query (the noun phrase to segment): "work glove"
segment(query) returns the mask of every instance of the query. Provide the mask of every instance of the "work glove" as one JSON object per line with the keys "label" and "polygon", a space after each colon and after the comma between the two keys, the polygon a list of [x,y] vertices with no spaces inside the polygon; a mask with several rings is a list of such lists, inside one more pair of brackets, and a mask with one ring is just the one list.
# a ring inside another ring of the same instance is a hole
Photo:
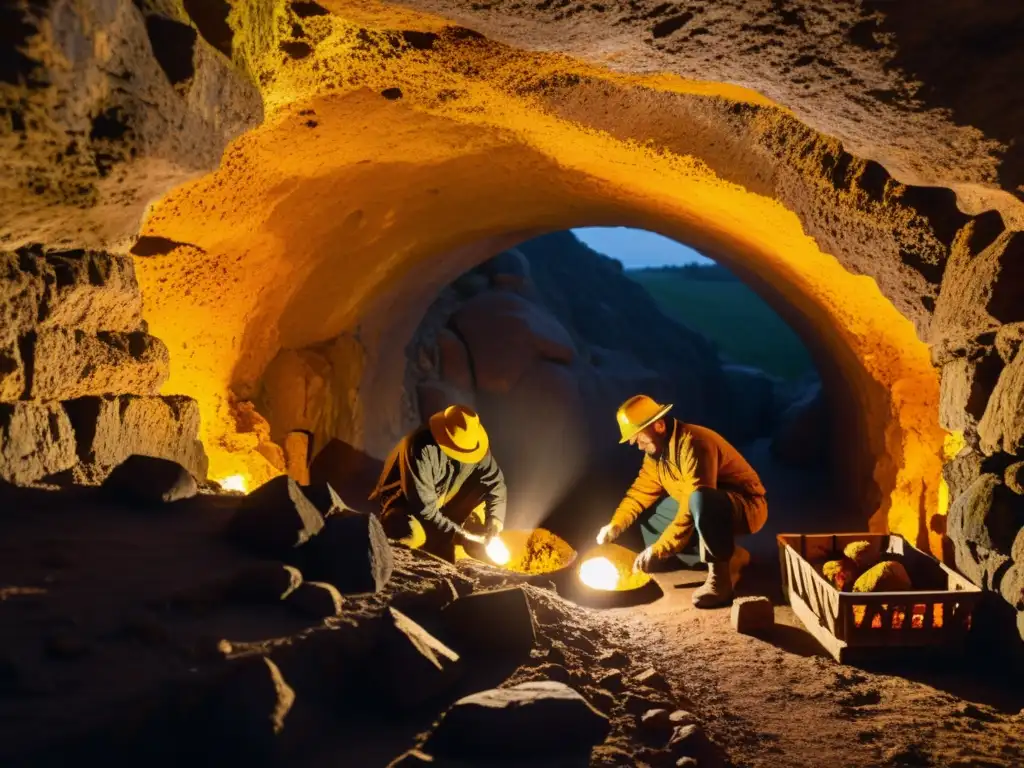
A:
{"label": "work glove", "polygon": [[499,535],[503,529],[503,525],[502,521],[496,518],[490,518],[486,524],[485,537],[488,541]]}
{"label": "work glove", "polygon": [[641,552],[635,559],[633,565],[633,572],[648,572],[652,562],[655,558],[652,547],[648,547]]}
{"label": "work glove", "polygon": [[597,544],[600,545],[613,541],[621,534],[621,530],[613,524],[608,524],[601,528],[596,538]]}

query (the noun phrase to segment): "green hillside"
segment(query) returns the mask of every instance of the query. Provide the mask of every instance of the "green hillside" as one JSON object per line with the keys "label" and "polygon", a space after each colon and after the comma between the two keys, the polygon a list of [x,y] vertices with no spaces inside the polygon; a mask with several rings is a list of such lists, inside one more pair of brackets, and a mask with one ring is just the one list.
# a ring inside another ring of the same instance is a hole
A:
{"label": "green hillside", "polygon": [[723,359],[756,367],[783,378],[792,379],[813,370],[813,364],[802,342],[768,305],[742,283],[734,280],[709,280],[691,279],[686,270],[672,269],[627,270],[627,275],[647,289],[664,313],[682,323],[704,334],[715,342]]}

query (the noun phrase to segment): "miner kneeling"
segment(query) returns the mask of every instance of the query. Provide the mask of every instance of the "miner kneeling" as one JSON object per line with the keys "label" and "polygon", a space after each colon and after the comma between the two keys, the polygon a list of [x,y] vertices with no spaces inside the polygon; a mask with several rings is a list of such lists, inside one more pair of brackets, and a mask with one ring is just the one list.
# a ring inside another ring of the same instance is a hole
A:
{"label": "miner kneeling", "polygon": [[[507,492],[504,477],[489,449],[488,436],[475,411],[460,405],[453,405],[430,417],[428,424],[415,430],[402,439],[387,458],[381,475],[370,499],[379,501],[381,522],[388,537],[414,548],[420,548],[451,561],[455,560],[455,547],[470,541],[483,543],[500,533],[504,525]],[[466,530],[475,518],[480,534]]]}
{"label": "miner kneeling", "polygon": [[749,552],[735,544],[735,536],[758,532],[767,520],[766,492],[756,472],[732,445],[714,430],[665,418],[672,405],[661,405],[643,394],[627,400],[618,410],[617,417],[623,443],[635,444],[645,455],[639,475],[614,514],[610,523],[602,528],[597,538],[599,545],[616,538],[643,515],[641,522],[645,542],[658,536],[636,559],[634,569],[648,571],[655,560],[677,556],[687,545],[695,528],[699,537],[702,559],[708,563],[708,579],[693,595],[693,604],[703,609],[729,604],[741,570],[749,560]]}

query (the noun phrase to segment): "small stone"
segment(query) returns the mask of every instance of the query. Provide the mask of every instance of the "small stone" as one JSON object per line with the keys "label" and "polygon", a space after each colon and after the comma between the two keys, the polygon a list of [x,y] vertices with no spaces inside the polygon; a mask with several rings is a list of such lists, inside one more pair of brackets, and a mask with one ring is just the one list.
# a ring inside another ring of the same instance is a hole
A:
{"label": "small stone", "polygon": [[622,706],[625,711],[636,716],[640,716],[645,712],[652,709],[664,709],[669,710],[673,707],[669,701],[638,696],[632,693],[628,693],[621,701]]}
{"label": "small stone", "polygon": [[685,756],[678,759],[675,764],[677,768],[698,768],[699,764],[695,758],[689,756]]}
{"label": "small stone", "polygon": [[46,654],[54,658],[69,660],[78,659],[88,654],[91,649],[84,639],[76,634],[65,632],[51,636],[46,642]]}
{"label": "small stone", "polygon": [[629,659],[621,650],[616,649],[603,652],[597,659],[598,663],[606,668],[619,669],[627,668],[630,664]]}
{"label": "small stone", "polygon": [[635,680],[638,684],[643,685],[656,690],[668,693],[671,692],[671,687],[667,681],[662,675],[652,668],[648,668],[636,676]]}
{"label": "small stone", "polygon": [[746,634],[767,630],[774,625],[774,609],[772,603],[767,597],[760,596],[736,597],[731,608],[731,623],[734,630]]}
{"label": "small stone", "polygon": [[670,712],[666,709],[657,708],[645,711],[640,717],[638,725],[644,737],[650,741],[664,742],[671,733],[673,729],[670,719]]}
{"label": "small stone", "polygon": [[691,724],[676,727],[669,742],[669,747],[675,755],[695,757],[706,747],[707,741],[702,728],[695,724]]}
{"label": "small stone", "polygon": [[264,561],[242,569],[227,583],[226,594],[229,599],[244,602],[275,604],[289,597],[303,582],[303,575],[298,569],[280,562]]}
{"label": "small stone", "polygon": [[625,689],[625,682],[621,670],[613,669],[597,679],[598,684],[603,688],[614,693],[618,693]]}
{"label": "small stone", "polygon": [[614,709],[615,703],[615,698],[612,694],[600,689],[589,688],[587,691],[587,697],[592,706],[600,712],[606,715]]}
{"label": "small stone", "polygon": [[685,710],[676,710],[669,715],[669,721],[674,726],[696,724],[698,721],[694,714]]}
{"label": "small stone", "polygon": [[340,616],[343,610],[343,597],[333,585],[321,582],[303,582],[290,596],[286,603],[297,612],[305,616],[316,619],[325,619]]}

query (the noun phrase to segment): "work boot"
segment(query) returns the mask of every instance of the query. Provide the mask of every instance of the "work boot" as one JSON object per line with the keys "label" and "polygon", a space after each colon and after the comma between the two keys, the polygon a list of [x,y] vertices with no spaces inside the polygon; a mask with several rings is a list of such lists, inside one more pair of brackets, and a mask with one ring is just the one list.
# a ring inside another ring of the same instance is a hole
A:
{"label": "work boot", "polygon": [[695,606],[702,609],[719,607],[729,604],[733,598],[733,590],[730,575],[730,561],[708,563],[708,574],[706,582],[693,593],[692,601]]}
{"label": "work boot", "polygon": [[734,552],[729,561],[730,581],[734,590],[739,581],[742,571],[749,563],[751,559],[749,551],[737,545],[734,548]]}

